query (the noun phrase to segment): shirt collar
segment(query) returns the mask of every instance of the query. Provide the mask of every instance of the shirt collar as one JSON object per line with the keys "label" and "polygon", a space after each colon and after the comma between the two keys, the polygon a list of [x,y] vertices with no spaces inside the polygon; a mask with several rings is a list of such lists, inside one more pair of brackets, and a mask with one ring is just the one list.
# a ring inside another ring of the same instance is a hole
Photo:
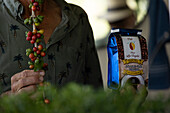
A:
{"label": "shirt collar", "polygon": [[10,14],[16,18],[17,16],[21,17],[21,15],[23,12],[23,7],[21,3],[17,0],[3,0],[3,1],[5,5],[9,11]]}
{"label": "shirt collar", "polygon": [[[67,24],[65,23],[66,24],[62,26],[65,26],[67,29],[68,27],[67,32],[69,32],[77,25],[79,20],[78,19],[77,15],[75,13],[72,9],[70,5],[66,2],[64,1],[66,0],[55,0],[60,6],[62,10],[62,16],[64,13],[66,17],[67,15],[68,20]],[[21,14],[23,13],[24,8],[21,3],[17,0],[2,0],[7,8],[9,13],[14,17],[16,18],[19,17],[21,18]]]}
{"label": "shirt collar", "polygon": [[[0,0],[1,3],[3,1],[5,5],[9,11],[12,15],[12,16],[16,17],[21,15],[23,12],[24,8],[21,3],[17,0]],[[66,7],[68,7],[66,2],[64,1],[66,0],[53,0],[55,1],[61,6],[62,10],[66,9]]]}
{"label": "shirt collar", "polygon": [[[1,1],[3,1],[5,5],[9,11],[10,14],[11,12],[12,16],[15,16],[13,17],[17,18],[17,16],[21,17],[21,15],[23,12],[24,8],[20,2],[18,0],[0,0]],[[61,7],[62,8],[62,12],[63,12],[68,16],[69,20],[74,20],[75,23],[77,19],[76,18],[74,13],[71,9],[70,5],[67,5],[69,4],[64,1],[66,0],[55,0]]]}

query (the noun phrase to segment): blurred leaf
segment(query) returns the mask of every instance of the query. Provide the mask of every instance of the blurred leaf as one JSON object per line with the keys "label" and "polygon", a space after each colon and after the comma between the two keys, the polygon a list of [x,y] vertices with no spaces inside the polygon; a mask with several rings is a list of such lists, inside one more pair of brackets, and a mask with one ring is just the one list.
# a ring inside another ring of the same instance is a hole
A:
{"label": "blurred leaf", "polygon": [[[157,98],[153,100],[148,100],[150,99],[145,100],[147,93],[146,89],[144,89],[139,92],[135,92],[133,88],[133,87],[127,85],[125,88],[116,91],[108,92],[103,91],[103,89],[94,90],[92,87],[88,86],[82,86],[72,83],[67,85],[63,88],[57,89],[49,84],[50,83],[44,83],[44,86],[39,86],[36,92],[33,92],[34,96],[29,94],[24,94],[9,96],[0,97],[1,102],[0,103],[0,113],[163,113],[167,112],[169,110],[170,102],[170,98],[166,100],[163,100],[162,97]],[[45,93],[45,98],[46,98],[50,100],[50,104],[45,104],[44,101],[43,93]]]}

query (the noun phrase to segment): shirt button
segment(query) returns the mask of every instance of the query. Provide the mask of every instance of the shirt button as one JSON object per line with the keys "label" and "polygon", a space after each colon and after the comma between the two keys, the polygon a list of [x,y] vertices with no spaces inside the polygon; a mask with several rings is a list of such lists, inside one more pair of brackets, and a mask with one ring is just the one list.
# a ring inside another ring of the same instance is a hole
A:
{"label": "shirt button", "polygon": [[50,38],[47,43],[50,44],[51,40]]}

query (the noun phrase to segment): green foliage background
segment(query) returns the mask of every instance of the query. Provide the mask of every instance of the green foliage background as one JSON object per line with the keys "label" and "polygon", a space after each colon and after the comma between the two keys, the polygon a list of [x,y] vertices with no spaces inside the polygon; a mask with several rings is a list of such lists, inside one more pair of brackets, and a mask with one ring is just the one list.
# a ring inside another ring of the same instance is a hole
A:
{"label": "green foliage background", "polygon": [[[82,86],[72,83],[61,89],[56,89],[49,85],[44,87],[39,87],[37,92],[33,93],[36,94],[36,98],[30,95],[33,95],[31,94],[24,94],[1,97],[0,100],[0,113],[169,113],[170,111],[170,98],[166,100],[164,100],[160,97],[153,100],[145,100],[147,94],[145,90],[142,91],[136,94],[129,85],[123,89],[118,91],[106,92],[101,89],[95,90],[89,86]],[[45,91],[45,93],[46,97],[50,100],[50,104],[45,104],[43,101],[43,91]]]}

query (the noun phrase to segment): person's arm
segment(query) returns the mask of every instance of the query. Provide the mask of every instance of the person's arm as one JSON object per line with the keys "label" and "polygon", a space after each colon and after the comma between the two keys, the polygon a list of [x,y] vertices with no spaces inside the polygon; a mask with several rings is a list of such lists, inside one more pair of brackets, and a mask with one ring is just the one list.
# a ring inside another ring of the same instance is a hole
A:
{"label": "person's arm", "polygon": [[94,86],[95,87],[102,87],[103,84],[102,79],[101,71],[98,57],[95,45],[94,40],[92,29],[88,21],[87,22],[87,28],[88,32],[87,37],[86,48],[85,65],[85,69],[87,81],[87,83]]}

